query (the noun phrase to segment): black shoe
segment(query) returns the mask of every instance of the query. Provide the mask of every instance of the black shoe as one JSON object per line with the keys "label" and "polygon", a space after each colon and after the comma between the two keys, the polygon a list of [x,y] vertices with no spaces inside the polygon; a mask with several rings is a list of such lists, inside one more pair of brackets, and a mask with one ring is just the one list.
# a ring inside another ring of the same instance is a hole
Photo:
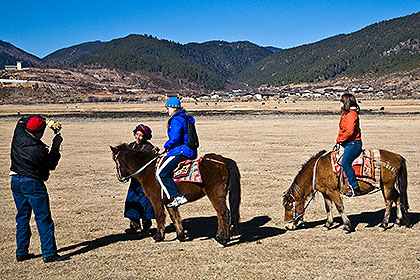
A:
{"label": "black shoe", "polygon": [[142,237],[146,237],[150,236],[150,229],[152,225],[152,221],[147,219],[143,219],[142,222],[142,231],[141,229],[140,234]]}
{"label": "black shoe", "polygon": [[16,255],[16,259],[19,263],[20,262],[34,258],[35,258],[35,255],[31,253],[27,253],[23,255]]}
{"label": "black shoe", "polygon": [[354,188],[356,189],[349,188],[346,194],[345,192],[345,195],[349,197],[360,196],[361,194],[360,189],[358,188]]}
{"label": "black shoe", "polygon": [[46,257],[43,257],[43,259],[44,263],[48,263],[52,262],[68,260],[69,258],[70,257],[62,256],[61,256],[57,254],[54,255]]}
{"label": "black shoe", "polygon": [[135,229],[130,227],[126,229],[125,228],[125,233],[129,234],[133,234],[138,233],[137,229]]}
{"label": "black shoe", "polygon": [[128,228],[124,231],[129,234],[137,233],[140,228],[140,221],[137,222],[137,221],[130,220],[130,223],[129,228]]}
{"label": "black shoe", "polygon": [[152,225],[152,221],[148,219],[143,219],[142,222],[142,229],[146,231],[149,231]]}

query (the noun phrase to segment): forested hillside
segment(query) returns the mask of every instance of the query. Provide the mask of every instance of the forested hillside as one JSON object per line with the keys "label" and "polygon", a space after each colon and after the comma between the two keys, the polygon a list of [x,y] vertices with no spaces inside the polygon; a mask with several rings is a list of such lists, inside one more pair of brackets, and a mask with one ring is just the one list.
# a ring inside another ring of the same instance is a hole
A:
{"label": "forested hillside", "polygon": [[164,40],[159,40],[150,36],[131,35],[124,38],[113,40],[103,45],[94,52],[84,56],[76,62],[115,69],[121,69],[129,71],[144,71],[157,73],[161,73],[161,75],[176,79],[185,79],[196,82],[199,85],[208,88],[221,88],[224,83],[224,79],[215,73],[185,59],[180,55],[183,45]]}
{"label": "forested hillside", "polygon": [[347,76],[358,77],[366,74],[377,75],[413,70],[420,67],[420,12],[409,16],[373,24],[359,31],[346,35],[340,35],[326,39],[316,43],[279,51],[267,57],[239,74],[235,79],[257,86],[264,84],[279,85],[291,83],[319,81],[340,76]]}
{"label": "forested hillside", "polygon": [[246,41],[229,43],[222,41],[211,41],[200,44],[192,43],[186,45],[181,49],[183,58],[198,64],[226,78],[230,78],[252,65],[271,54],[271,51]]}
{"label": "forested hillside", "polygon": [[99,48],[103,43],[100,41],[90,42],[84,43],[69,47],[61,49],[50,54],[43,58],[42,61],[44,63],[50,64],[57,63],[55,64],[62,63],[72,63],[78,59],[82,56],[92,52]]}
{"label": "forested hillside", "polygon": [[160,40],[151,36],[139,35],[130,35],[124,38],[114,40],[104,44],[95,51],[80,58],[77,62],[84,64],[93,65],[130,71],[144,71],[156,73],[160,73],[173,79],[185,79],[196,84],[200,87],[211,89],[218,89],[223,88],[227,80],[234,75],[272,53],[272,52],[264,48],[248,42],[241,42],[229,43],[221,41],[214,41],[201,44],[192,43],[185,45],[165,40]]}

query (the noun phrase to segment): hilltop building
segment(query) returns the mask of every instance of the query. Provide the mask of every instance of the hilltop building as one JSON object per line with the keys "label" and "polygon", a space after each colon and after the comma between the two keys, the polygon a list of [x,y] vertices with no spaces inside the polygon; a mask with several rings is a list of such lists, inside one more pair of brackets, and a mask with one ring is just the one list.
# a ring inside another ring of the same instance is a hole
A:
{"label": "hilltop building", "polygon": [[5,65],[4,68],[6,70],[22,70],[22,63],[21,61],[17,61],[16,65]]}

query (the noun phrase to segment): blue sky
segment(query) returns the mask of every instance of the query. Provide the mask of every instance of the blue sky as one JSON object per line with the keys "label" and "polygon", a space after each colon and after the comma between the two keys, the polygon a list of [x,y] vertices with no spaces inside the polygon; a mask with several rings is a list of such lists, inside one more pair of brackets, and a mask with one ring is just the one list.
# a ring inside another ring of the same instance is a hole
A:
{"label": "blue sky", "polygon": [[291,0],[283,1],[255,0],[205,1],[201,0],[183,1],[166,1],[160,0],[138,1],[87,1],[32,1],[20,0],[18,1],[2,1],[0,17],[0,39],[41,58],[59,49],[86,42],[98,40],[107,41],[133,34],[150,34],[159,38],[183,43],[222,40],[230,42],[244,40],[263,46],[274,46],[282,48],[289,48],[318,41],[342,33],[350,33],[377,22],[420,12],[420,0],[401,0],[327,1]]}

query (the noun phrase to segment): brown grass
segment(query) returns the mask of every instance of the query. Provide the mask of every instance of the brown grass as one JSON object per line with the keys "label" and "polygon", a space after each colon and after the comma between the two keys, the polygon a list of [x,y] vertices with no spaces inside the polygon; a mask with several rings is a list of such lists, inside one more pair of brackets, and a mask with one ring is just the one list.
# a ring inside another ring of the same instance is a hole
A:
{"label": "brown grass", "polygon": [[[409,182],[408,192],[411,216],[414,225],[412,229],[394,227],[384,232],[378,232],[378,226],[383,214],[384,205],[381,193],[355,198],[344,198],[346,211],[356,227],[356,232],[346,235],[341,234],[341,225],[329,231],[320,230],[326,218],[322,197],[318,194],[305,215],[308,228],[291,232],[283,231],[282,194],[289,186],[303,163],[319,150],[332,148],[337,133],[339,116],[286,116],[264,117],[208,118],[198,119],[197,127],[201,141],[200,154],[216,152],[236,160],[242,174],[241,236],[236,238],[225,248],[219,248],[213,239],[216,228],[215,212],[206,198],[180,208],[184,223],[192,240],[182,243],[174,242],[175,234],[168,218],[166,242],[153,243],[151,238],[137,239],[123,233],[129,222],[123,218],[123,205],[128,185],[120,183],[115,179],[115,168],[108,146],[132,141],[131,130],[139,121],[148,124],[153,130],[153,143],[162,147],[165,140],[166,122],[159,120],[63,120],[63,141],[62,159],[47,184],[56,231],[56,238],[61,254],[70,254],[71,260],[44,265],[40,257],[21,263],[15,262],[15,207],[10,190],[9,165],[10,142],[16,119],[1,119],[0,148],[1,167],[0,208],[3,218],[0,229],[0,273],[2,279],[163,279],[400,279],[418,279],[420,268],[420,196],[419,192],[420,116],[362,116],[361,124],[365,148],[381,148],[399,153],[407,159]],[[419,103],[413,100],[413,104],[377,101],[368,104],[374,108],[381,106],[392,107],[405,112],[416,109]],[[40,245],[35,223],[32,218],[31,251],[40,255]],[[307,102],[299,109],[338,107],[336,103]],[[0,106],[3,115],[10,111],[28,112],[36,107]],[[41,107],[38,112],[50,112],[51,107],[60,112],[60,106]],[[48,130],[43,139],[47,144],[51,142],[52,132]],[[149,109],[158,110],[160,106],[150,105]],[[143,105],[139,110],[146,110],[148,105]],[[190,104],[186,108],[192,110],[194,105]],[[338,213],[334,210],[338,222]]]}

